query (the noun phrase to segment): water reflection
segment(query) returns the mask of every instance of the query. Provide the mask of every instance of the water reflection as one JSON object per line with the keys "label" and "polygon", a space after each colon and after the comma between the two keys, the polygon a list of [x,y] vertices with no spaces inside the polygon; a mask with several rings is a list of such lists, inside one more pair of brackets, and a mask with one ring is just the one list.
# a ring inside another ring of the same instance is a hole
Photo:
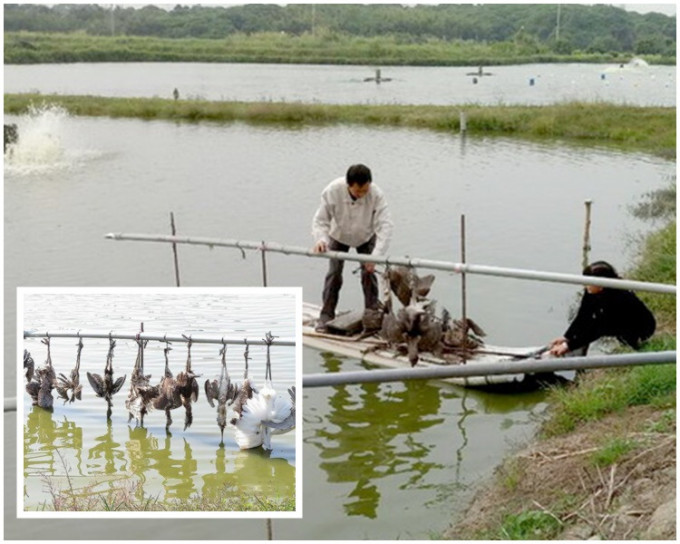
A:
{"label": "water reflection", "polygon": [[[199,475],[199,462],[190,442],[184,438],[173,446],[172,435],[167,434],[162,438],[155,437],[147,428],[127,426],[127,439],[122,444],[116,438],[112,421],[107,421],[105,433],[93,439],[94,446],[84,449],[83,429],[65,416],[61,421],[55,420],[54,413],[35,406],[27,415],[24,431],[24,465],[25,497],[32,479],[46,480],[55,491],[93,496],[126,489],[131,490],[138,501],[144,501],[152,497],[160,501],[189,499],[200,491],[207,497],[240,496],[244,493],[278,499],[295,495],[295,467],[284,458],[272,458],[272,452],[261,450],[243,451],[219,447],[215,451],[215,472]],[[78,480],[71,480],[71,476],[83,476]],[[160,489],[151,489],[159,484]]]}
{"label": "water reflection", "polygon": [[[421,486],[427,473],[434,469],[444,468],[442,464],[428,460],[429,446],[421,442],[417,434],[444,421],[439,414],[441,404],[439,392],[436,388],[423,382],[414,382],[406,385],[403,390],[394,390],[379,384],[368,383],[356,387],[348,386],[335,387],[328,400],[330,411],[326,419],[326,427],[318,429],[308,441],[321,449],[321,468],[327,472],[329,483],[354,483],[354,488],[349,494],[351,501],[344,503],[345,514],[376,518],[381,496],[376,480],[399,474],[407,476],[406,482],[401,485],[401,489]],[[337,372],[342,361],[331,354],[325,353],[323,365],[328,372]]]}
{"label": "water reflection", "polygon": [[202,494],[207,497],[221,497],[237,494],[241,495],[245,492],[249,494],[273,496],[278,497],[294,496],[295,468],[284,459],[271,458],[271,451],[259,450],[254,450],[250,452],[240,451],[233,453],[223,448],[216,449],[215,472],[202,476],[203,481]]}
{"label": "water reflection", "polygon": [[[96,445],[91,448],[88,453],[88,460],[95,461],[100,459],[104,459],[103,470],[103,474],[110,475],[127,471],[127,461],[125,455],[125,451],[121,448],[121,444],[113,439],[112,420],[106,420],[106,433],[94,439]],[[92,464],[93,467],[99,464]],[[118,466],[115,465],[118,460]]]}

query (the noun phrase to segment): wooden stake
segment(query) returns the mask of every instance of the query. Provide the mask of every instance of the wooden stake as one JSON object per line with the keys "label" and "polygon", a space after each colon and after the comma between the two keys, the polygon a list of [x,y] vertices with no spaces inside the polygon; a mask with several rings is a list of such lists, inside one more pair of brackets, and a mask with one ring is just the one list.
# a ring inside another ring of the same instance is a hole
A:
{"label": "wooden stake", "polygon": [[[463,350],[462,361],[464,365],[466,361],[467,335],[466,304],[466,276],[465,272],[461,272],[461,285],[462,293],[461,305],[463,328]],[[465,264],[466,260],[466,248],[465,215],[461,213],[461,263]]]}
{"label": "wooden stake", "polygon": [[266,258],[265,243],[266,242],[262,241],[261,252],[262,269],[263,279],[263,286],[267,288],[267,271]]}
{"label": "wooden stake", "polygon": [[588,265],[589,259],[589,253],[591,248],[590,243],[591,210],[592,200],[585,200],[586,213],[584,230],[583,249],[582,268],[584,268]]}
{"label": "wooden stake", "polygon": [[[176,286],[179,287],[180,285],[180,281],[178,261],[177,244],[173,242],[172,246],[174,258],[174,263],[176,282]],[[170,211],[171,230],[172,236],[176,236],[176,231],[174,219],[174,213]]]}

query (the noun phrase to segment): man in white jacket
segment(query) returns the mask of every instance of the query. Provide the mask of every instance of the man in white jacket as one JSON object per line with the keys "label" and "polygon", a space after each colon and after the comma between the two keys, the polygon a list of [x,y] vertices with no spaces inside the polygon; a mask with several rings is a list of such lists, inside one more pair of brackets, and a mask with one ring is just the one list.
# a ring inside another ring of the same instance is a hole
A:
{"label": "man in white jacket", "polygon": [[[373,183],[370,169],[361,163],[349,167],[346,176],[333,180],[322,192],[320,205],[314,216],[312,228],[312,234],[315,241],[314,252],[338,251],[348,252],[350,247],[355,247],[358,254],[386,255],[391,238],[393,225],[385,198],[381,189]],[[344,260],[330,259],[329,269],[325,279],[323,294],[323,304],[317,327],[318,331],[326,332],[326,323],[334,318],[340,290],[343,282],[342,275]],[[376,309],[378,305],[378,282],[375,272],[375,263],[364,262],[361,266],[361,280],[364,296],[364,305],[366,309]]]}

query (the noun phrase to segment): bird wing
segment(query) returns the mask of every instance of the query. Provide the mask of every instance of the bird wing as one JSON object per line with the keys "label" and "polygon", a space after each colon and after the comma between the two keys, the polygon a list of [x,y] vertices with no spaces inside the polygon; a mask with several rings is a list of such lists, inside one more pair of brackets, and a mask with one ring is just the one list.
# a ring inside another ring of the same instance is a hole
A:
{"label": "bird wing", "polygon": [[95,392],[97,396],[101,397],[104,395],[105,391],[104,385],[104,381],[100,375],[87,372],[87,377],[90,384]]}
{"label": "bird wing", "polygon": [[119,378],[115,381],[111,390],[112,395],[118,392],[122,387],[125,382],[126,378],[126,375],[122,376],[124,377]]}
{"label": "bird wing", "polygon": [[213,401],[217,399],[218,395],[218,387],[217,380],[210,381],[206,379],[204,388],[205,390],[207,400],[211,407],[215,407],[214,403]]}

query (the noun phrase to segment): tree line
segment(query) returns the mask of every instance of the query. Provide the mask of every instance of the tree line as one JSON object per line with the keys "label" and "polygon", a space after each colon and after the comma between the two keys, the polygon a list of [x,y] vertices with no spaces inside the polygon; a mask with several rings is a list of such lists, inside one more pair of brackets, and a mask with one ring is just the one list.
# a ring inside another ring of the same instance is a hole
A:
{"label": "tree line", "polygon": [[122,5],[68,4],[4,4],[4,32],[24,31],[58,33],[80,32],[94,36],[139,36],[176,39],[183,38],[221,39],[239,34],[276,33],[294,36],[322,36],[326,41],[347,37],[391,37],[403,44],[420,44],[434,41],[453,42],[458,41],[492,43],[509,42],[565,55],[576,53],[621,53],[676,57],[676,18],[657,13],[641,14],[606,5],[549,4],[443,4],[439,5],[353,4],[253,4],[225,7],[218,6],[178,5],[171,9],[150,5],[139,8]]}

